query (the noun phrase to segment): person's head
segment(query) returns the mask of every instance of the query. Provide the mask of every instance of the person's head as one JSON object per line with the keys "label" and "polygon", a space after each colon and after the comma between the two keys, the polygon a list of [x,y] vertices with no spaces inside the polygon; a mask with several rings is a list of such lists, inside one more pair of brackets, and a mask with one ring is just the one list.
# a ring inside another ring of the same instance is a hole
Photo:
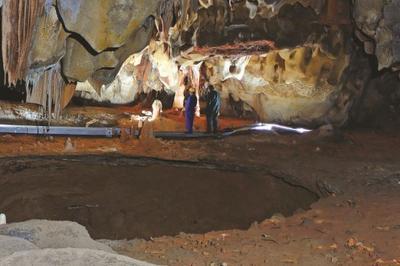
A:
{"label": "person's head", "polygon": [[189,90],[189,92],[191,95],[195,94],[195,89],[191,87]]}
{"label": "person's head", "polygon": [[185,76],[183,80],[183,82],[184,86],[188,86],[189,84],[189,77],[187,76]]}
{"label": "person's head", "polygon": [[215,89],[213,85],[209,85],[208,88],[210,91],[216,90]]}

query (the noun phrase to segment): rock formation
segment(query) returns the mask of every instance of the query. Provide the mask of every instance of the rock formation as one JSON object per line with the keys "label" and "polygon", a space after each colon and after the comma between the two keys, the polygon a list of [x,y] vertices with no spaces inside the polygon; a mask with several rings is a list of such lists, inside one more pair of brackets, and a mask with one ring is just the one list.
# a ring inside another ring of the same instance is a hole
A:
{"label": "rock formation", "polygon": [[221,93],[224,103],[223,114],[241,116],[251,115],[261,121],[275,121],[313,126],[329,123],[340,126],[347,122],[354,109],[364,106],[361,102],[372,73],[377,71],[371,61],[376,58],[379,70],[398,71],[400,58],[399,19],[396,14],[400,9],[399,1],[369,0],[254,0],[145,0],[4,0],[2,8],[2,53],[6,84],[13,85],[25,80],[28,102],[38,104],[48,111],[48,117],[59,113],[67,105],[74,93],[80,97],[114,103],[129,103],[135,101],[140,93],[149,93],[154,90],[175,94],[175,107],[181,107],[183,99],[183,80],[187,76],[201,98],[204,83],[212,83]]}
{"label": "rock formation", "polygon": [[92,239],[89,235],[85,227],[73,222],[63,221],[33,220],[23,222],[15,223],[0,226],[0,265],[4,266],[9,265],[126,265],[151,266],[155,264],[148,263],[117,254],[108,246]]}
{"label": "rock formation", "polygon": [[28,93],[27,102],[39,104],[48,109],[50,113],[54,110],[57,114],[70,98],[64,94],[70,95],[71,83],[89,81],[96,87],[112,81],[124,61],[132,54],[142,50],[148,43],[153,33],[154,27],[154,21],[159,3],[158,0],[145,1],[107,0],[98,1],[94,0],[89,1],[61,0],[56,1],[48,0],[21,0],[15,1],[5,0],[2,7],[2,49],[4,70],[6,75],[5,82],[14,86],[20,79],[25,81]]}

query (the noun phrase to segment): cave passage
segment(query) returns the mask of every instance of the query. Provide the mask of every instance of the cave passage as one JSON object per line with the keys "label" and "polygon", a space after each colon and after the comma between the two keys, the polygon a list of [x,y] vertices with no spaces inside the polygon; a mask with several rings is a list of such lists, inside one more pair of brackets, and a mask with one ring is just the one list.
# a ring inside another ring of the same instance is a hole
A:
{"label": "cave passage", "polygon": [[165,235],[176,235],[181,232],[190,233],[203,233],[215,230],[234,229],[246,229],[255,221],[260,222],[274,214],[279,213],[288,216],[298,209],[306,209],[319,198],[304,188],[290,185],[280,180],[255,170],[227,170],[217,166],[183,163],[170,163],[140,159],[115,159],[108,157],[70,157],[54,159],[47,158],[11,159],[0,159],[0,172],[2,177],[0,185],[0,209],[6,213],[9,223],[33,219],[69,220],[78,222],[86,227],[93,238],[120,239],[147,238]]}

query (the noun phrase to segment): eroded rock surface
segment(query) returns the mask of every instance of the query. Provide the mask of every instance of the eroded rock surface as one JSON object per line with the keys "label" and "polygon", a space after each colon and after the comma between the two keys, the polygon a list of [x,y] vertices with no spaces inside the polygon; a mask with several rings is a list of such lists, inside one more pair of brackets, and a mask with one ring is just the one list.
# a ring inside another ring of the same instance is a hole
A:
{"label": "eroded rock surface", "polygon": [[99,53],[107,49],[114,48],[118,48],[125,44],[131,35],[135,33],[141,26],[147,17],[151,16],[155,16],[157,8],[159,4],[160,0],[104,0],[100,1],[96,0],[58,0],[57,6],[62,20],[67,31],[75,33],[81,36],[95,51]]}

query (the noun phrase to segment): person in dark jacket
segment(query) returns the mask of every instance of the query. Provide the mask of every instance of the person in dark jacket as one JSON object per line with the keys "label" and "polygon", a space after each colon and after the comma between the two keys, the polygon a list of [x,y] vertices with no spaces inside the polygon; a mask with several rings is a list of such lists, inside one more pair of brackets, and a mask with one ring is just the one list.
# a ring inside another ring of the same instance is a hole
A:
{"label": "person in dark jacket", "polygon": [[219,93],[215,90],[214,86],[210,85],[208,88],[208,92],[206,96],[206,100],[207,104],[206,108],[207,124],[207,132],[210,133],[214,133],[214,134],[218,132],[218,117],[220,113],[221,101]]}
{"label": "person in dark jacket", "polygon": [[185,119],[186,133],[191,134],[193,133],[193,125],[195,114],[197,103],[197,98],[195,94],[195,90],[192,88],[190,89],[189,90],[189,94],[185,100]]}

